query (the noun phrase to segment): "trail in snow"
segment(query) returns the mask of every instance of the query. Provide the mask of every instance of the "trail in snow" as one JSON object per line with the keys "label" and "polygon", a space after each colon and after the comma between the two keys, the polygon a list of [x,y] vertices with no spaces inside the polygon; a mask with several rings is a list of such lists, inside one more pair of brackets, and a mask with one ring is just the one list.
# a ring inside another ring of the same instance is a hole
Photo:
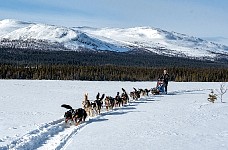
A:
{"label": "trail in snow", "polygon": [[23,150],[28,149],[58,149],[56,150],[63,148],[64,146],[71,137],[78,132],[88,124],[93,122],[97,120],[101,117],[101,115],[97,115],[99,116],[87,118],[87,120],[79,125],[77,126],[70,126],[66,124],[65,123],[63,118],[56,120],[52,121],[52,122],[41,125],[39,128],[32,131],[28,133],[16,140],[12,141],[9,145],[1,147],[0,146],[0,150],[15,149]]}
{"label": "trail in snow", "polygon": [[211,89],[199,89],[197,90],[180,90],[169,92],[168,95],[175,95],[187,93],[200,91],[209,90]]}
{"label": "trail in snow", "polygon": [[76,134],[87,125],[98,120],[103,116],[109,114],[110,114],[114,111],[119,109],[117,108],[112,111],[106,112],[102,112],[101,115],[98,115],[94,117],[90,117],[86,119],[86,121],[77,126],[72,125],[72,126],[65,124],[64,119],[65,118],[58,119],[53,121],[49,123],[46,123],[42,125],[36,129],[13,141],[9,144],[6,146],[0,147],[0,150],[16,149],[20,150],[31,149],[41,149],[39,150],[46,149],[54,149],[58,150],[64,147],[70,139],[70,138]]}
{"label": "trail in snow", "polygon": [[62,127],[64,126],[63,123],[64,119],[63,118],[61,119],[55,120],[49,123],[44,124],[42,125],[36,129],[28,133],[16,140],[12,141],[9,145],[2,147],[0,147],[0,149],[35,149],[37,148],[45,142],[49,137],[55,135],[53,134],[57,134],[65,129]]}
{"label": "trail in snow", "polygon": [[[22,150],[29,149],[41,149],[39,150],[48,149],[56,149],[58,150],[63,148],[67,146],[73,136],[74,136],[83,129],[89,124],[98,121],[104,116],[106,115],[110,115],[117,110],[121,109],[122,108],[117,108],[112,111],[104,112],[103,112],[99,115],[94,117],[90,117],[86,119],[86,121],[77,126],[72,125],[70,127],[66,125],[63,118],[58,119],[53,121],[52,122],[43,124],[36,129],[32,131],[13,141],[9,144],[0,148],[0,150],[15,149],[24,149]],[[182,94],[190,92],[201,91],[206,90],[208,89],[201,89],[197,90],[182,90],[170,92],[168,95],[173,95]],[[151,96],[148,97],[139,99],[138,101],[143,101],[150,100]],[[152,96],[155,98],[156,100],[156,96]],[[131,104],[126,104],[129,105]]]}

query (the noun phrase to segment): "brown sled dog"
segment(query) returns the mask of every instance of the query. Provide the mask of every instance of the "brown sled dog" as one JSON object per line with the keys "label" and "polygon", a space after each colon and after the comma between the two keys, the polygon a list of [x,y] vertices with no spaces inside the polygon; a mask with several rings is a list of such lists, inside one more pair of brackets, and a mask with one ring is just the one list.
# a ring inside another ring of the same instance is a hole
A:
{"label": "brown sled dog", "polygon": [[82,105],[86,112],[87,112],[88,116],[94,116],[93,109],[91,103],[88,99],[88,94],[89,93],[85,94],[85,98],[83,102],[82,100]]}

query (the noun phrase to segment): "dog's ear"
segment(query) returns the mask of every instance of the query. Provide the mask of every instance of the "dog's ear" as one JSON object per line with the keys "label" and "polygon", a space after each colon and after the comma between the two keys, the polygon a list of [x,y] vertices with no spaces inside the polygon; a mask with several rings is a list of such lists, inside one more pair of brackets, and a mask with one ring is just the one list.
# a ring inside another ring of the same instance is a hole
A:
{"label": "dog's ear", "polygon": [[85,100],[88,100],[88,93],[87,93],[83,96],[85,96]]}

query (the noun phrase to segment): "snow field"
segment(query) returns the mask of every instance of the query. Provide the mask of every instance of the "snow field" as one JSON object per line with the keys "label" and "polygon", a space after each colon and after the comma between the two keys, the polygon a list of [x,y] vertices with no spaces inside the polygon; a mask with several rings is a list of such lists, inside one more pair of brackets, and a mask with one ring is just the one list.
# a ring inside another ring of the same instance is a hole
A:
{"label": "snow field", "polygon": [[[81,107],[81,103],[84,98],[84,93],[88,93],[91,100],[95,98],[97,91],[108,96],[115,96],[117,91],[121,92],[121,88],[125,88],[127,92],[133,91],[133,87],[138,88],[150,88],[155,86],[156,82],[107,82],[85,81],[44,81],[12,80],[0,80],[1,91],[0,96],[1,107],[0,114],[0,149],[99,149],[181,149],[227,149],[228,132],[227,121],[228,116],[227,103],[221,103],[218,101],[214,104],[208,102],[207,99],[210,92],[208,89],[219,88],[219,83],[182,83],[170,82],[168,89],[169,95],[162,95],[143,97],[139,100],[109,112],[105,112],[93,118],[87,118],[87,121],[78,126],[66,126],[63,120],[63,115],[66,109],[60,107],[63,102],[77,108]],[[227,102],[227,93],[224,97],[224,101]]]}

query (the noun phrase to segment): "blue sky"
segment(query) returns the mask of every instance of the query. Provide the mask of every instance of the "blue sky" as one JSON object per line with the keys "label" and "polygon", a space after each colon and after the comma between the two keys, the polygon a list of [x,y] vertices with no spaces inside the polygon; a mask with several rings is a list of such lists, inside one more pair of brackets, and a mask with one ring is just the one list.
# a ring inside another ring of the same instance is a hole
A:
{"label": "blue sky", "polygon": [[[72,26],[81,26],[104,27],[122,27],[149,26],[163,29],[169,31],[173,31],[199,37],[207,37],[212,40],[224,40],[225,42],[228,37],[228,0],[0,0],[0,19],[14,19],[26,21],[43,23],[59,25],[71,27]],[[227,40],[227,46],[228,44],[228,39]]]}

